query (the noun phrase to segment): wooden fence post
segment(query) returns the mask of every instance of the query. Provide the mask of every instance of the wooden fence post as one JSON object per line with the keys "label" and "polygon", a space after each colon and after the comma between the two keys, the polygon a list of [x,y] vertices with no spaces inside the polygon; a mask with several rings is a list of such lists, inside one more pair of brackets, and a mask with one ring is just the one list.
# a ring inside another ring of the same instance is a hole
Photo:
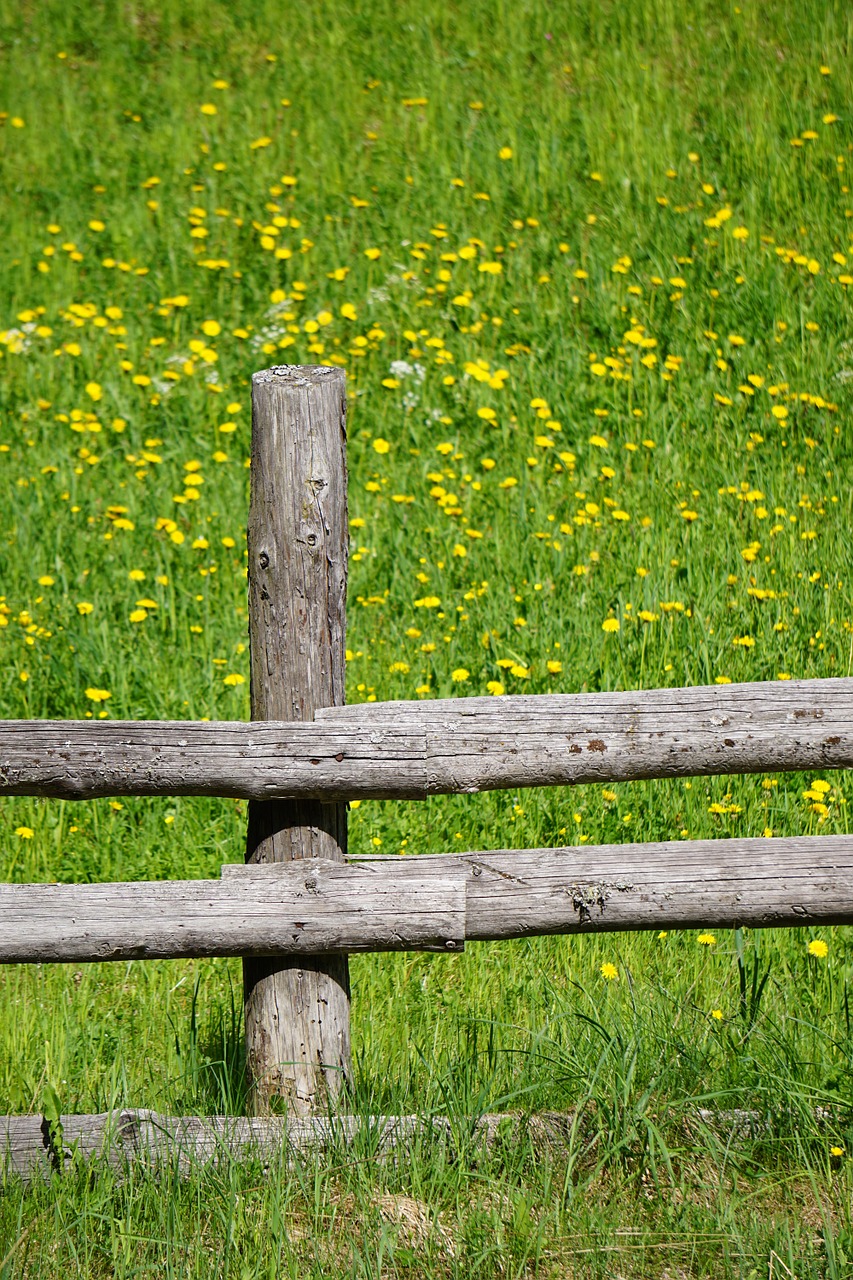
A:
{"label": "wooden fence post", "polygon": [[[345,436],[345,375],[341,370],[316,366],[280,366],[254,374],[250,509],[248,527],[249,628],[251,661],[251,714],[253,720],[310,720],[317,708],[343,704],[345,681],[345,618],[348,539]],[[328,1106],[344,1086],[350,1067],[348,960],[344,955],[323,955],[290,960],[275,957],[243,960],[246,1048],[251,1110],[262,1115],[274,1096],[286,1097],[290,1110],[303,1115]],[[247,863],[283,862],[315,857],[344,861],[346,850],[346,805],[307,800],[252,801],[248,804]]]}

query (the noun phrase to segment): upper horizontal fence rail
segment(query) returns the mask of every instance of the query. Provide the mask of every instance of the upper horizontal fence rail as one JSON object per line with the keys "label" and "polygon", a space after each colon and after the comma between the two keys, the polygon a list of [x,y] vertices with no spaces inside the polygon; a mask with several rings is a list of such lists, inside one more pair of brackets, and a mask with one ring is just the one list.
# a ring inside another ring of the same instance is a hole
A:
{"label": "upper horizontal fence rail", "polygon": [[179,722],[0,721],[0,794],[85,799],[117,795],[215,795],[250,799],[309,798],[332,801],[360,798],[401,799],[509,788],[691,776],[853,768],[853,679],[824,679],[641,691],[365,704],[322,709],[313,722]]}

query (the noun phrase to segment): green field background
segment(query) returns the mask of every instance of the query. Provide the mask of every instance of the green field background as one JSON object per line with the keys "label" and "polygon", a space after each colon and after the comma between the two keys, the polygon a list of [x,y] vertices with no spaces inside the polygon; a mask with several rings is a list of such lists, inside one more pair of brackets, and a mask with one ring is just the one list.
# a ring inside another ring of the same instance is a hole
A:
{"label": "green field background", "polygon": [[[0,713],[4,718],[248,718],[245,552],[252,371],[277,363],[334,363],[347,371],[350,542],[347,701],[663,687],[852,674],[851,409],[853,375],[852,10],[841,2],[541,3],[229,3],[1,3],[0,13]],[[0,1190],[0,1275],[445,1276],[846,1276],[852,1274],[850,932],[840,929],[627,935],[469,946],[464,956],[393,955],[352,958],[354,1083],[348,1106],[363,1113],[424,1111],[459,1119],[457,1154],[424,1143],[390,1166],[342,1152],[270,1173],[254,1165],[202,1171],[188,1183],[101,1171]],[[0,1113],[146,1106],[173,1113],[241,1112],[245,1102],[238,961],[7,968],[0,972]],[[353,805],[350,849],[397,853],[688,838],[848,832],[847,775],[769,775]],[[80,804],[7,798],[0,809],[0,876],[14,882],[211,877],[242,856],[246,807],[237,801],[121,799]],[[566,1111],[578,1116],[568,1155],[521,1142],[485,1153],[465,1138],[467,1118],[487,1110]],[[748,1139],[696,1119],[700,1107],[760,1115]]]}

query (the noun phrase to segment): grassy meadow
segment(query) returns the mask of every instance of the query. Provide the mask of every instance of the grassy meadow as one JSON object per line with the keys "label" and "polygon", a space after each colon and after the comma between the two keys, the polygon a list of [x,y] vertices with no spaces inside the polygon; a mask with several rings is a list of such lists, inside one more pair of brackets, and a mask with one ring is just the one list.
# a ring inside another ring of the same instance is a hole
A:
{"label": "grassy meadow", "polygon": [[[377,0],[281,7],[258,0],[0,3],[0,716],[7,718],[248,718],[245,556],[251,372],[274,363],[331,363],[347,369],[350,530],[347,700],[655,687],[850,675],[853,664],[853,303],[853,10],[839,0],[520,2]],[[455,1147],[418,1142],[395,1162],[378,1164],[369,1144],[273,1170],[250,1164],[200,1171],[190,1181],[75,1169],[42,1185],[0,1185],[0,1278],[18,1277],[670,1277],[847,1277],[853,1275],[853,949],[849,929],[608,936],[469,946],[464,956],[403,955],[353,958],[354,1111],[451,1115]],[[129,1105],[182,1114],[243,1109],[240,963],[222,960],[0,970],[0,1112],[93,1111]],[[848,832],[846,774],[643,783],[352,806],[350,848],[404,853],[682,838]],[[7,798],[0,807],[0,877],[13,882],[213,877],[242,855],[246,806],[235,801],[129,799],[78,804]],[[574,1112],[568,1150],[518,1140],[482,1150],[465,1119],[494,1110]],[[761,1113],[749,1135],[698,1119],[698,1109]]]}

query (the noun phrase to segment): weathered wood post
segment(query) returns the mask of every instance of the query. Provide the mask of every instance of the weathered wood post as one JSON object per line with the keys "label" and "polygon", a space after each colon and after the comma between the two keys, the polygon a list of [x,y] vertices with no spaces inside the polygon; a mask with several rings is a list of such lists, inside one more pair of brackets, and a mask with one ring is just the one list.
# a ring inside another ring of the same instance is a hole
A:
{"label": "weathered wood post", "polygon": [[[312,720],[316,708],[343,704],[345,683],[345,618],[348,540],[345,435],[345,375],[341,370],[317,366],[280,366],[254,374],[250,509],[248,527],[248,574],[252,720]],[[272,1096],[287,1098],[290,1110],[304,1114],[328,1105],[345,1083],[350,1067],[348,962],[346,956],[324,955],[290,960],[275,957],[243,960],[246,1049],[252,1111],[267,1112]],[[346,850],[346,805],[304,800],[250,801],[246,862],[279,862],[316,857],[344,861]]]}

